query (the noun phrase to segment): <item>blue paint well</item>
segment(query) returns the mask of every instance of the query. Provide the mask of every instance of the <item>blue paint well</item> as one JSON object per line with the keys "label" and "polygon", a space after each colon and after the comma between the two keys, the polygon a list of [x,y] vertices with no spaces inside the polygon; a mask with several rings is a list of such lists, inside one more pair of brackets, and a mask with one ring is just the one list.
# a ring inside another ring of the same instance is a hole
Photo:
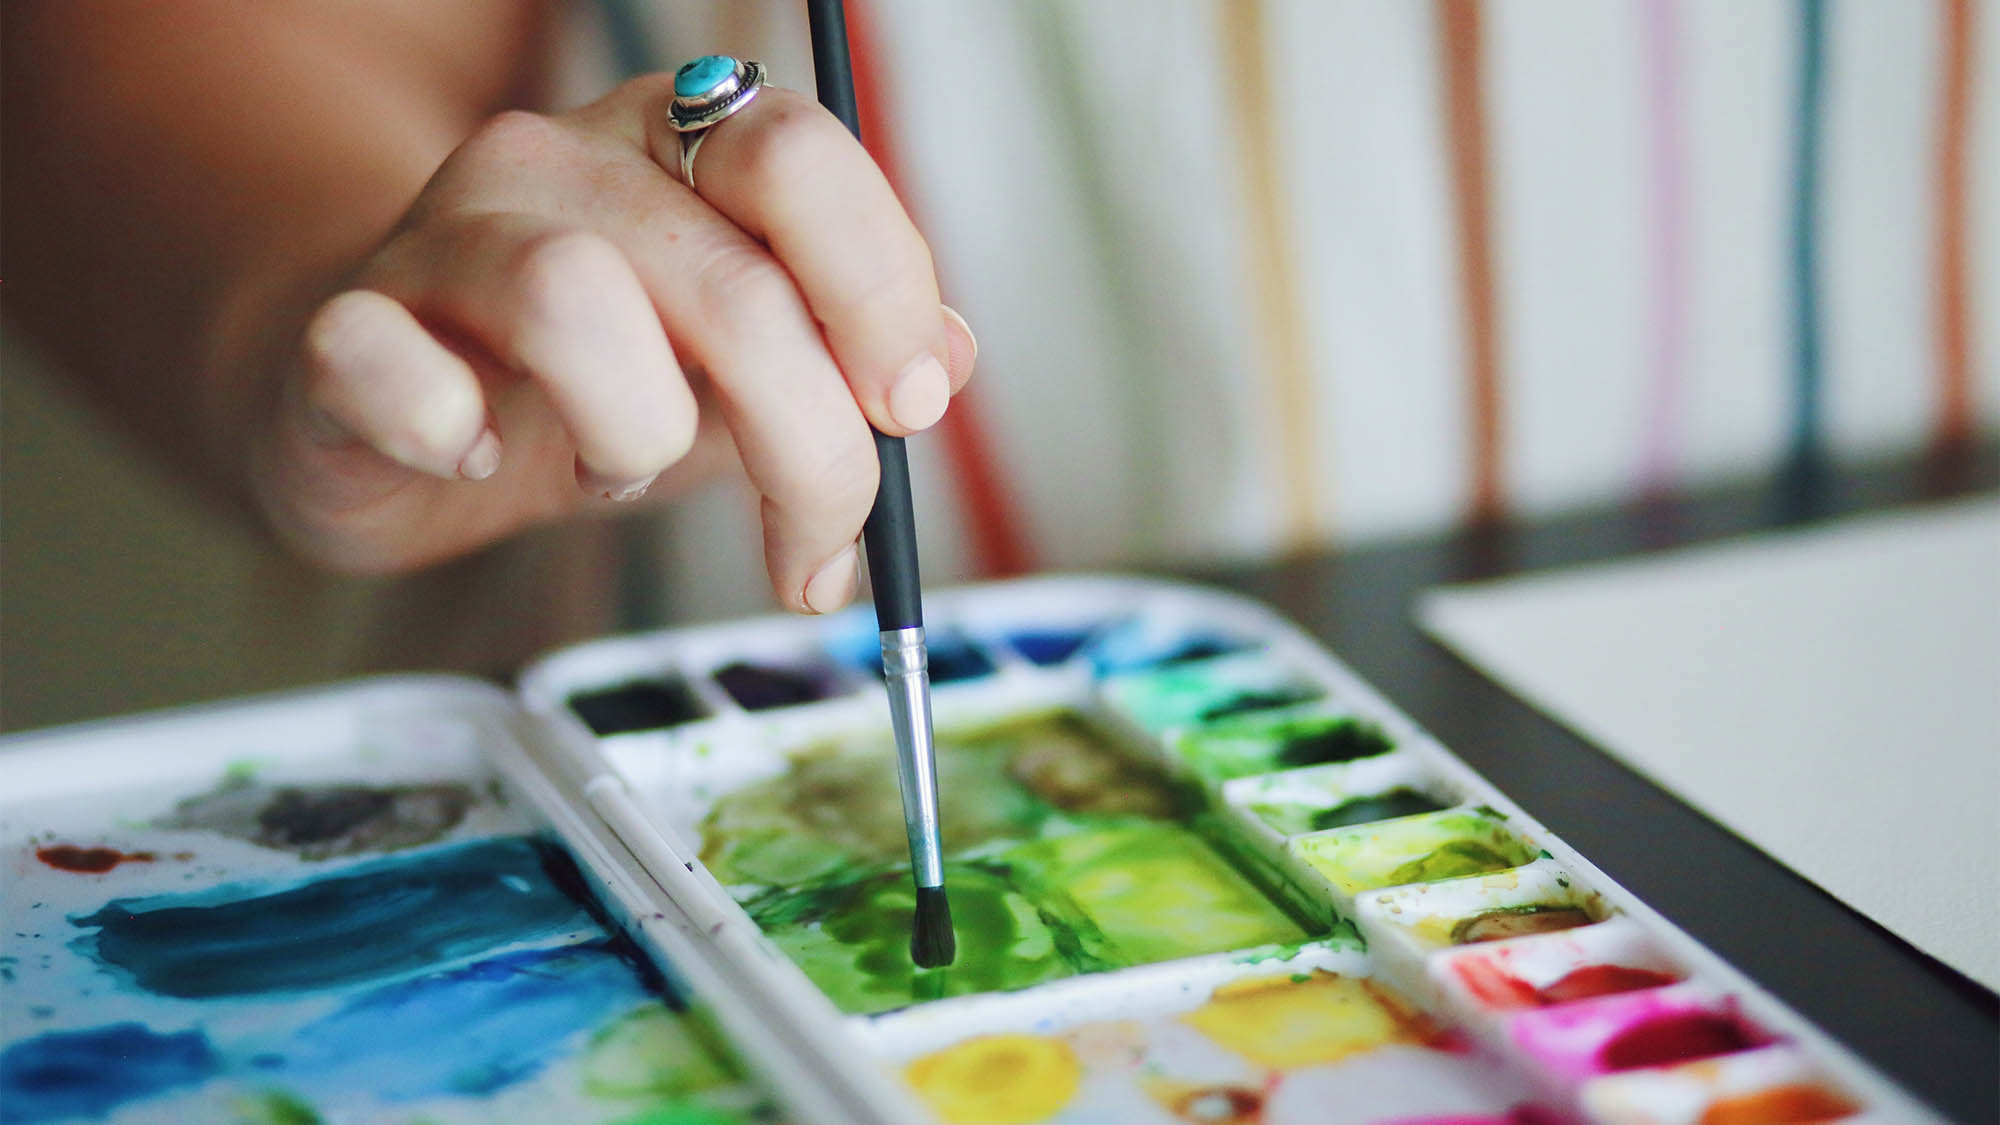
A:
{"label": "blue paint well", "polygon": [[100,1117],[125,1104],[203,1082],[218,1073],[221,1061],[205,1036],[196,1030],[159,1034],[134,1021],[77,1031],[55,1032],[11,1044],[0,1052],[0,1122],[25,1124],[68,1119]]}
{"label": "blue paint well", "polygon": [[1048,629],[1044,630],[1028,630],[1007,634],[1006,642],[1026,659],[1039,666],[1052,666],[1061,664],[1072,658],[1091,637],[1091,630],[1069,630]]}
{"label": "blue paint well", "polygon": [[272,1081],[306,1092],[324,1104],[365,1090],[370,1100],[407,1101],[440,1096],[485,1096],[532,1076],[550,1061],[581,1047],[588,1034],[641,1005],[661,1002],[633,948],[621,940],[602,940],[563,948],[516,952],[376,988],[293,1034],[262,1065]]}
{"label": "blue paint well", "polygon": [[1181,630],[1147,618],[1124,621],[1094,637],[1087,645],[1089,657],[1100,675],[1137,671],[1235,653],[1252,647],[1249,642],[1208,630]]}
{"label": "blue paint well", "polygon": [[569,940],[603,933],[584,906],[582,883],[569,857],[543,840],[512,836],[405,855],[343,869],[339,873],[275,891],[236,884],[190,894],[114,900],[96,913],[71,920],[98,930],[77,939],[77,949],[152,993],[183,998],[207,998],[305,991],[372,982],[466,961],[511,946]]}
{"label": "blue paint well", "polygon": [[995,665],[985,651],[961,637],[946,633],[927,638],[929,679],[935,685],[979,678],[993,674]]}

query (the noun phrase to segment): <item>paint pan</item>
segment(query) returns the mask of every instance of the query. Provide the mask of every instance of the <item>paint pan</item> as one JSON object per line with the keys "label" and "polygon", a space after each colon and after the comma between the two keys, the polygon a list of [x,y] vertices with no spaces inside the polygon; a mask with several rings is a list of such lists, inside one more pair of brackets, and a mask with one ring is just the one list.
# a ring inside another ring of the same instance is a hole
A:
{"label": "paint pan", "polygon": [[1637,1070],[1679,1066],[1747,1052],[1773,1043],[1772,1036],[1744,1015],[1735,1001],[1689,983],[1656,989],[1602,997],[1519,1013],[1507,1019],[1504,1033],[1515,1051],[1533,1064],[1539,1074],[1565,1084],[1579,1084],[1591,1078]]}
{"label": "paint pan", "polygon": [[1851,1104],[1878,1121],[1937,1119],[1616,884],[1298,631],[1255,604],[1189,586],[1078,576],[1012,582],[930,595],[943,823],[960,956],[949,969],[917,971],[906,952],[913,899],[871,624],[864,613],[737,622],[591,642],[538,661],[513,695],[450,678],[401,680],[4,741],[0,822],[9,880],[0,908],[0,1119],[271,1119],[947,1122],[1323,1122],[1330,1106],[1363,1121],[1718,1120]]}
{"label": "paint pan", "polygon": [[1244,820],[1245,830],[1265,837],[1280,848],[1293,837],[1440,811],[1461,803],[1459,796],[1425,771],[1418,756],[1407,753],[1363,754],[1358,760],[1314,766],[1230,780],[1222,787],[1226,802]]}
{"label": "paint pan", "polygon": [[1592,1119],[1618,1125],[1746,1125],[1755,1122],[1795,1122],[1844,1120],[1861,1111],[1860,1099],[1843,1089],[1794,1045],[1779,1044],[1688,1064],[1631,1071],[1590,1080],[1581,1089],[1581,1104]]}
{"label": "paint pan", "polygon": [[[961,961],[945,972],[916,971],[903,948],[913,907],[884,716],[869,695],[755,712],[728,710],[665,739],[589,739],[666,829],[701,856],[691,873],[709,892],[703,909],[757,931],[764,971],[812,991],[843,1012],[857,1044],[848,1062],[890,1067],[938,1121],[1320,1121],[1333,1103],[1360,1120],[1581,1119],[1581,1090],[1640,1073],[1576,1076],[1504,1035],[1512,1019],[1693,985],[1837,1077],[1863,1108],[1914,1106],[1640,904],[1298,632],[1258,607],[1199,589],[1118,579],[1056,577],[938,593],[926,600],[934,634],[965,641],[984,664],[936,693],[948,882],[960,922]],[[874,659],[869,622],[855,615],[654,635],[649,657],[707,669],[742,651],[818,651],[857,671]],[[1538,988],[1595,965],[1602,980],[1571,979],[1563,988],[1636,987],[1537,1007],[1481,1006],[1443,987],[1450,959],[1480,953]],[[566,695],[627,674],[610,643],[567,651],[529,671],[521,690],[531,710],[558,716]]]}
{"label": "paint pan", "polygon": [[1678,983],[1686,976],[1645,936],[1643,928],[1627,917],[1618,917],[1599,923],[1548,933],[1459,946],[1430,960],[1429,973],[1448,1004],[1474,1022],[1510,1011],[1551,1007],[1580,1000]]}

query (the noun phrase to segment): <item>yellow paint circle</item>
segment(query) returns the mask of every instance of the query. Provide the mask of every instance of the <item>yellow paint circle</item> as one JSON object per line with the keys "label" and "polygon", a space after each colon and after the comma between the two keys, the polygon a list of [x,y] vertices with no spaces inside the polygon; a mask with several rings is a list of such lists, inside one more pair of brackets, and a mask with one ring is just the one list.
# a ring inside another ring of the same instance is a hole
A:
{"label": "yellow paint circle", "polygon": [[1069,1045],[1059,1040],[1029,1035],[1011,1034],[977,1037],[914,1061],[905,1068],[904,1078],[941,1118],[952,1125],[1026,1125],[1047,1119],[1063,1109],[1078,1090],[1081,1066]]}

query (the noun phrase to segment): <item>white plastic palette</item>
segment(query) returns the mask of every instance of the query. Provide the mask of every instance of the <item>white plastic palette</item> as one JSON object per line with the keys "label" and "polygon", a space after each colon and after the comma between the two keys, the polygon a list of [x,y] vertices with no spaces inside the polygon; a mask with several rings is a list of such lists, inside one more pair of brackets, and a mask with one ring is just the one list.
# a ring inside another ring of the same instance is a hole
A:
{"label": "white plastic palette", "polygon": [[[988,786],[959,821],[988,825],[950,859],[962,957],[943,977],[910,971],[875,937],[907,933],[905,876],[879,850],[902,823],[866,824],[811,785],[894,785],[871,620],[778,618],[606,640],[558,652],[528,671],[518,697],[454,678],[408,678],[0,740],[0,874],[0,1123],[83,1119],[1007,1122],[1527,1123],[1556,1121],[1937,1120],[1924,1108],[1645,906],[1490,786],[1304,635],[1257,604],[1194,587],[1116,578],[1057,578],[929,595],[942,777]],[[814,815],[788,840],[771,808]],[[995,965],[1026,974],[980,986]]]}
{"label": "white plastic palette", "polygon": [[[942,756],[958,732],[1050,711],[1076,715],[1120,749],[1199,794],[1195,831],[1315,935],[1310,939],[1086,970],[1021,987],[850,1011],[851,1060],[896,1068],[943,1121],[1489,1121],[1935,1120],[1929,1112],[1624,890],[1457,759],[1302,633],[1257,604],[1198,588],[1112,577],[1029,580],[937,594],[927,600],[932,637],[948,637],[950,673],[934,692]],[[683,860],[715,848],[716,815],[835,748],[886,745],[886,708],[865,672],[875,641],[869,621],[852,615],[827,621],[764,620],[578,646],[539,663],[523,680],[522,697],[567,743],[599,752]],[[609,691],[662,681],[682,685],[701,705],[699,714],[593,734],[575,705]],[[771,932],[812,964],[771,969],[767,985],[828,1008],[815,980],[845,980],[817,957],[860,955],[824,935],[845,924],[833,913]],[[744,707],[714,680],[716,667],[747,662],[824,671],[822,697],[784,707]],[[769,890],[692,864],[703,913],[746,931]]]}

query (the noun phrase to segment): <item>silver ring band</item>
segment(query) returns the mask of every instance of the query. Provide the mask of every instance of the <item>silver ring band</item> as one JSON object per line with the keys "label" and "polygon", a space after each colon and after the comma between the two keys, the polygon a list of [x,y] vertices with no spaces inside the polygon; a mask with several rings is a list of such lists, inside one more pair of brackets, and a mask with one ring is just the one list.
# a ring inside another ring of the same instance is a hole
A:
{"label": "silver ring band", "polygon": [[747,106],[765,84],[766,67],[755,60],[738,60],[728,56],[712,55],[691,60],[675,72],[675,95],[668,107],[668,126],[681,136],[681,179],[691,190],[695,190],[694,159],[708,130]]}

